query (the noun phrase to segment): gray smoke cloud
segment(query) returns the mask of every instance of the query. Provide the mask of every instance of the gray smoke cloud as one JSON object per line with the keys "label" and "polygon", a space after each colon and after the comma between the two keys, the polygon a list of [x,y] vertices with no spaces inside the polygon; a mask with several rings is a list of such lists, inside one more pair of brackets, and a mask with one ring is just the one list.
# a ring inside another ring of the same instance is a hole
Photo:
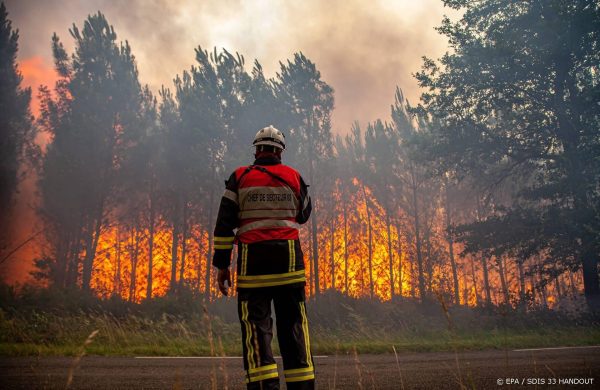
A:
{"label": "gray smoke cloud", "polygon": [[120,40],[128,40],[137,59],[142,83],[148,83],[155,92],[162,85],[171,86],[173,78],[194,63],[194,48],[198,46],[211,50],[214,46],[243,54],[249,67],[255,58],[262,64],[268,76],[274,76],[279,68],[279,62],[291,58],[294,52],[301,51],[316,63],[324,78],[335,90],[336,106],[333,116],[333,128],[336,133],[346,133],[355,119],[363,125],[378,118],[388,120],[396,85],[400,86],[413,104],[418,100],[419,93],[416,81],[411,75],[420,68],[421,56],[439,57],[446,49],[446,40],[434,31],[445,13],[454,16],[453,11],[443,7],[441,0],[401,1],[254,1],[139,0],[119,1],[95,0],[69,1],[50,0],[38,1],[8,0],[6,4],[13,26],[20,30],[20,45],[19,60],[40,55],[48,66],[52,66],[50,46],[52,32],[56,32],[69,50],[73,45],[67,29],[74,23],[80,27],[87,16],[101,10],[114,27]]}

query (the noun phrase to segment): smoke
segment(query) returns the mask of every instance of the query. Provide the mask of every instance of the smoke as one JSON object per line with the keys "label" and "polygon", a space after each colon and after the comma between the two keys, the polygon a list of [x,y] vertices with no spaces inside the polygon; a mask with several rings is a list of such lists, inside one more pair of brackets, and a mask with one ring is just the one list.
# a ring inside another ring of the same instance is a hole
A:
{"label": "smoke", "polygon": [[[163,85],[170,87],[175,76],[195,63],[194,48],[201,46],[205,49],[222,48],[244,55],[249,69],[256,58],[262,64],[268,77],[273,77],[279,69],[279,62],[292,58],[294,52],[301,51],[315,62],[324,80],[334,88],[336,102],[332,120],[333,132],[345,134],[356,119],[363,124],[378,118],[388,119],[396,85],[400,86],[411,101],[417,101],[419,94],[417,84],[411,74],[419,69],[422,56],[439,57],[446,49],[446,42],[432,28],[441,22],[443,13],[452,11],[444,9],[440,0],[405,1],[326,1],[312,0],[296,2],[226,0],[209,2],[190,0],[175,1],[161,0],[134,0],[122,1],[88,0],[77,1],[51,0],[28,1],[8,0],[6,6],[14,27],[20,32],[18,60],[24,80],[23,85],[32,88],[32,113],[37,116],[39,109],[37,90],[41,83],[52,87],[56,79],[51,50],[51,35],[56,32],[68,51],[72,53],[73,41],[68,31],[75,23],[80,29],[87,15],[102,11],[114,27],[120,40],[129,42],[137,60],[141,83],[147,83],[155,93]],[[22,242],[34,232],[33,211],[35,177],[29,177],[21,186],[17,205],[16,242]],[[25,279],[31,267],[30,260],[33,256],[24,249],[2,267],[0,274],[12,281]],[[48,139],[40,137],[42,148]]]}
{"label": "smoke", "polygon": [[439,57],[446,49],[446,41],[432,29],[439,24],[444,13],[451,13],[439,0],[409,1],[321,1],[285,2],[257,0],[252,2],[235,0],[213,2],[152,0],[119,1],[91,0],[73,2],[54,0],[22,2],[9,0],[6,5],[14,27],[20,29],[20,58],[42,56],[46,64],[52,64],[50,38],[53,32],[57,33],[69,50],[72,46],[68,30],[74,23],[80,27],[87,15],[100,11],[104,13],[117,32],[119,40],[128,40],[137,59],[141,81],[156,91],[161,85],[170,86],[173,78],[194,63],[194,48],[199,46],[211,50],[214,46],[243,54],[249,67],[256,58],[262,64],[268,76],[274,76],[279,68],[279,61],[286,61],[297,51],[303,51],[320,69],[323,77],[335,90],[336,106],[333,116],[334,132],[346,133],[355,119],[363,123],[379,118],[388,119],[396,85],[400,86],[412,102],[418,101],[419,91],[412,74],[419,69],[422,56]]}

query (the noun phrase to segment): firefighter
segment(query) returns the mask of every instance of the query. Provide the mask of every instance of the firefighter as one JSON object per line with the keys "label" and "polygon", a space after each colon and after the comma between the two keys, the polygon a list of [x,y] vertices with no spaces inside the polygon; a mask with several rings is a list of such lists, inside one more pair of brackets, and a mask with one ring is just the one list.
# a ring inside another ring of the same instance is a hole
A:
{"label": "firefighter", "polygon": [[253,142],[255,149],[255,162],[251,165],[237,168],[226,182],[226,188],[221,201],[214,234],[214,247],[213,266],[218,268],[218,285],[221,292],[227,296],[231,280],[229,268],[232,249],[237,244],[237,273],[238,313],[241,325],[243,361],[248,389],[279,389],[278,368],[271,349],[272,331],[271,304],[273,300],[276,317],[277,336],[283,362],[283,371],[287,389],[315,389],[314,365],[311,352],[305,301],[305,268],[299,238],[299,226],[308,220],[312,206],[305,182],[296,170],[281,163],[281,155],[286,146],[283,133],[270,125],[258,131]]}

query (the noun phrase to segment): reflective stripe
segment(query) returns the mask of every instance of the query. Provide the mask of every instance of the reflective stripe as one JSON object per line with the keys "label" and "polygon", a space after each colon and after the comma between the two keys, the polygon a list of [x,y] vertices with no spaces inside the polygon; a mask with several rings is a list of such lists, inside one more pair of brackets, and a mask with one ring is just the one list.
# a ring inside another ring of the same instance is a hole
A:
{"label": "reflective stripe", "polygon": [[289,272],[293,272],[295,269],[295,253],[294,240],[288,240],[289,260]]}
{"label": "reflective stripe", "polygon": [[261,220],[259,221],[251,222],[239,228],[237,234],[240,235],[246,232],[251,230],[263,228],[286,227],[297,229],[299,228],[299,224],[295,222],[287,220]]}
{"label": "reflective stripe", "polygon": [[298,271],[280,274],[260,275],[246,275],[238,277],[238,287],[243,288],[266,287],[302,282],[306,281],[304,270],[300,270]]}
{"label": "reflective stripe", "polygon": [[249,301],[241,301],[242,307],[241,306],[242,311],[242,321],[245,327],[246,331],[246,336],[245,341],[247,352],[247,360],[249,369],[255,368],[255,365],[253,355],[253,347],[251,341],[252,330],[250,322],[248,320],[248,310],[247,306]]}
{"label": "reflective stripe", "polygon": [[243,243],[242,242],[241,263],[241,267],[240,274],[238,277],[238,285],[240,277],[245,275],[247,271],[247,259],[248,245]]}
{"label": "reflective stripe", "polygon": [[231,200],[235,203],[238,204],[238,194],[228,189],[225,189],[223,196],[223,197]]}
{"label": "reflective stripe", "polygon": [[273,364],[269,365],[258,367],[251,369],[248,370],[250,375],[251,374],[267,371],[270,371],[274,369],[277,370],[277,366],[276,364]]}
{"label": "reflective stripe", "polygon": [[285,380],[287,382],[293,382],[314,379],[314,368],[311,364],[311,366],[307,367],[292,369],[288,370],[284,370]]}
{"label": "reflective stripe", "polygon": [[293,377],[286,377],[286,382],[296,382],[301,381],[310,380],[315,378],[314,374],[310,374],[301,376]]}
{"label": "reflective stripe", "polygon": [[284,370],[284,374],[287,375],[293,374],[308,373],[312,373],[314,372],[314,368],[311,366],[307,366],[309,367],[296,368],[294,369]]}
{"label": "reflective stripe", "polygon": [[296,216],[296,210],[279,210],[268,209],[264,210],[250,210],[240,211],[237,216],[241,219],[258,218],[292,218]]}
{"label": "reflective stripe", "polygon": [[228,237],[223,237],[215,236],[213,240],[215,249],[232,249],[233,247],[234,236]]}
{"label": "reflective stripe", "polygon": [[254,275],[247,275],[241,276],[238,278],[239,280],[248,281],[262,280],[263,281],[271,279],[286,277],[299,276],[304,276],[304,270],[299,270],[299,271],[277,274]]}
{"label": "reflective stripe", "polygon": [[267,379],[278,377],[278,370],[276,364],[272,364],[270,365],[264,366],[251,369],[248,370],[248,378],[246,379],[246,383],[250,382],[254,382],[262,380]]}
{"label": "reflective stripe", "polygon": [[[305,302],[299,302],[300,310],[302,318],[302,326],[305,344],[306,352],[306,358],[308,365],[311,369],[313,366],[311,353],[310,348],[310,342],[308,328],[308,320],[306,315]],[[299,380],[301,379],[296,379]]]}
{"label": "reflective stripe", "polygon": [[233,236],[225,237],[215,236],[214,239],[214,241],[227,242],[233,242],[235,237]]}
{"label": "reflective stripe", "polygon": [[306,279],[303,275],[302,277],[298,277],[294,279],[288,279],[275,281],[248,283],[243,282],[241,283],[238,282],[238,288],[250,288],[269,287],[278,286],[296,283],[306,282]]}
{"label": "reflective stripe", "polygon": [[276,378],[278,377],[278,373],[275,369],[275,372],[266,373],[262,375],[258,376],[254,376],[246,379],[246,383],[255,382],[267,379]]}

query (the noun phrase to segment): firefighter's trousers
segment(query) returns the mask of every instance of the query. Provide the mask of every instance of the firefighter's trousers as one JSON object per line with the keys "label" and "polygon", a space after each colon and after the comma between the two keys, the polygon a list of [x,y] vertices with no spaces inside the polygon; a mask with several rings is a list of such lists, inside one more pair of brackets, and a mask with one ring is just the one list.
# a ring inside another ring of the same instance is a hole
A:
{"label": "firefighter's trousers", "polygon": [[271,316],[271,304],[273,300],[276,316],[277,336],[283,362],[283,371],[287,389],[315,389],[314,365],[311,352],[305,301],[304,287],[278,286],[247,289],[241,289],[238,294],[238,312],[241,323],[244,367],[246,374],[247,389],[279,389],[279,376],[276,362],[273,357],[271,346],[271,341],[273,337],[273,320]]}

